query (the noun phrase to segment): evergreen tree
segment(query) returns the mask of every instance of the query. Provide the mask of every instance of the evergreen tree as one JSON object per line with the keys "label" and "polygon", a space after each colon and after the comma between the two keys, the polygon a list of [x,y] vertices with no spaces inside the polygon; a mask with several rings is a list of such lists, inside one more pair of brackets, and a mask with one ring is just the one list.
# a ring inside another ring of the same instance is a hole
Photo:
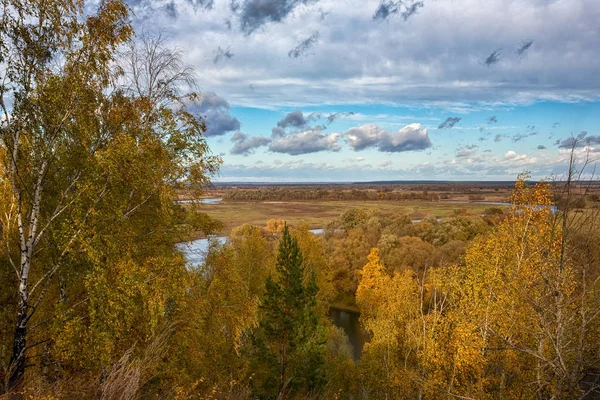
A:
{"label": "evergreen tree", "polygon": [[[255,387],[257,394],[264,398],[283,397],[293,393],[318,393],[324,386],[324,374],[325,331],[316,309],[316,296],[318,289],[314,272],[306,278],[303,263],[303,258],[296,239],[291,236],[286,225],[279,246],[275,275],[267,278],[265,289],[265,295],[261,309],[262,313],[259,325],[258,333],[255,337],[260,374]],[[276,387],[273,382],[279,382]]]}

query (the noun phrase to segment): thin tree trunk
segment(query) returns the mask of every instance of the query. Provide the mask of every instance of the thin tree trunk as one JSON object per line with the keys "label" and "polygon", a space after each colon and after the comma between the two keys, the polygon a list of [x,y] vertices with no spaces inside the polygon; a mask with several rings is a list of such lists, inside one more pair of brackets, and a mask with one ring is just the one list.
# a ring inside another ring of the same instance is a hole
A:
{"label": "thin tree trunk", "polygon": [[29,299],[29,296],[26,285],[23,288],[23,282],[21,282],[19,290],[19,301],[18,310],[13,343],[13,350],[10,362],[10,367],[9,390],[18,390],[23,383],[25,368],[25,358],[27,327],[27,315]]}
{"label": "thin tree trunk", "polygon": [[21,267],[18,292],[19,298],[13,343],[13,350],[10,362],[9,390],[14,390],[19,388],[23,383],[26,361],[25,355],[26,351],[27,327],[30,295],[28,287],[29,281],[29,276],[34,249],[38,224],[39,223],[40,207],[42,198],[43,180],[48,163],[44,160],[38,171],[38,176],[32,201],[32,206],[31,213],[29,217],[28,229],[23,225],[22,218],[19,218],[19,231],[21,242]]}

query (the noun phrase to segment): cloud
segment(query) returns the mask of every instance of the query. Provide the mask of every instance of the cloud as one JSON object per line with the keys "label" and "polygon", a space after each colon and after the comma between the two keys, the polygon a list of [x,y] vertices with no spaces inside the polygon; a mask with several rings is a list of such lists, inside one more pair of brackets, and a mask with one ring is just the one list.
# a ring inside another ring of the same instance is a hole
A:
{"label": "cloud", "polygon": [[417,1],[415,2],[409,6],[407,6],[405,11],[401,12],[401,16],[405,22],[408,18],[409,18],[414,14],[416,13],[419,8],[424,7],[424,5],[423,1]]}
{"label": "cloud", "polygon": [[243,5],[239,6],[238,3],[231,3],[236,5],[236,9],[241,7],[240,22],[242,31],[247,35],[251,34],[268,22],[282,22],[297,6],[304,4],[310,4],[318,0],[246,0]]}
{"label": "cloud", "polygon": [[496,134],[494,140],[494,142],[498,142],[502,141],[502,139],[506,136],[502,134]]}
{"label": "cloud", "polygon": [[392,132],[384,136],[379,146],[379,150],[385,152],[399,152],[423,150],[432,146],[428,134],[427,129],[421,127],[420,123],[414,123],[404,127],[396,132]]}
{"label": "cloud", "polygon": [[248,155],[254,152],[256,148],[268,145],[271,141],[271,139],[259,136],[250,137],[246,134],[240,131],[238,131],[232,136],[231,141],[235,144],[231,150],[231,154],[240,155]]}
{"label": "cloud", "polygon": [[343,133],[343,135],[346,139],[346,141],[354,151],[359,151],[377,145],[387,133],[386,131],[375,124],[368,124],[352,128]]}
{"label": "cloud", "polygon": [[542,145],[538,145],[537,148],[539,150],[545,150],[546,148],[546,146]]}
{"label": "cloud", "polygon": [[494,124],[498,122],[497,118],[496,116],[492,116],[488,118],[488,124]]}
{"label": "cloud", "polygon": [[391,16],[398,14],[402,17],[404,21],[405,21],[417,12],[419,8],[425,7],[423,1],[413,1],[409,4],[403,0],[398,1],[385,1],[381,3],[375,12],[372,18],[375,20],[385,20]]}
{"label": "cloud", "polygon": [[281,120],[277,123],[277,127],[282,128],[292,127],[301,128],[307,125],[308,121],[304,116],[303,112],[300,110],[296,110],[289,113]]}
{"label": "cloud", "polygon": [[511,139],[512,139],[513,143],[515,143],[525,139],[531,136],[535,136],[539,133],[535,132],[529,132],[531,133],[517,134],[513,135]]}
{"label": "cloud", "polygon": [[217,64],[224,59],[229,59],[233,58],[234,54],[230,52],[230,47],[228,47],[224,50],[219,46],[217,50],[215,52],[215,56],[213,59],[213,64]]}
{"label": "cloud", "polygon": [[458,123],[461,119],[460,117],[449,117],[437,127],[439,128],[437,129],[450,129],[454,127],[454,125]]}
{"label": "cloud", "polygon": [[528,40],[530,41],[526,41],[516,50],[517,55],[521,56],[526,52],[527,52],[534,42],[533,40]]}
{"label": "cloud", "polygon": [[474,155],[475,151],[472,149],[471,149],[464,148],[457,152],[456,157],[461,158],[466,158],[471,157]]}
{"label": "cloud", "polygon": [[314,45],[318,42],[319,38],[319,32],[317,31],[307,38],[302,41],[295,47],[288,52],[288,57],[293,58],[297,58],[304,54]]}
{"label": "cloud", "polygon": [[327,121],[327,124],[329,124],[333,123],[336,119],[341,118],[343,118],[355,115],[355,113],[353,112],[339,112],[330,114],[326,117]]}
{"label": "cloud", "polygon": [[570,149],[574,147],[579,148],[594,145],[600,145],[600,135],[597,136],[591,135],[589,137],[586,131],[582,131],[579,135],[561,140],[557,140],[555,144],[560,148],[565,149]]}
{"label": "cloud", "polygon": [[412,123],[395,132],[389,132],[374,124],[368,124],[358,127],[352,128],[343,133],[347,143],[354,151],[358,151],[377,146],[378,150],[382,152],[399,152],[423,150],[431,147],[431,142],[428,135],[427,129],[422,129],[420,124]]}
{"label": "cloud", "polygon": [[173,19],[177,18],[178,14],[179,15],[175,4],[174,1],[171,1],[164,6],[164,9],[168,16]]}
{"label": "cloud", "polygon": [[204,115],[207,128],[205,135],[209,137],[222,135],[228,132],[235,131],[240,129],[240,123],[238,119],[230,114],[230,104],[224,99],[213,92],[207,91],[200,94],[197,102],[189,105],[190,111]]}
{"label": "cloud", "polygon": [[[197,12],[184,0],[175,1],[179,15],[173,21],[162,8],[172,0],[142,1],[156,8],[152,13],[140,5],[133,5],[136,19],[142,17],[155,28],[168,30],[170,47],[183,49],[186,61],[200,74],[199,84],[206,90],[212,90],[239,106],[279,109],[286,107],[315,109],[324,105],[395,104],[439,107],[454,116],[459,109],[484,111],[483,120],[496,112],[501,121],[506,110],[488,111],[494,104],[516,106],[539,102],[581,102],[597,100],[600,96],[600,80],[596,78],[600,65],[600,41],[595,40],[596,17],[600,12],[600,1],[580,0],[581,6],[566,6],[567,0],[532,0],[511,2],[511,11],[506,13],[506,2],[502,0],[487,0],[484,7],[473,6],[476,2],[471,0],[466,3],[449,0],[426,1],[404,24],[399,11],[380,23],[371,19],[382,1],[399,3],[395,0],[364,1],[306,0],[239,0],[234,2],[234,14],[228,7],[230,0],[215,1],[211,12]],[[287,52],[316,30],[321,35],[309,61],[290,62]],[[265,6],[285,11],[246,12],[261,26],[249,37],[241,28],[244,6],[255,11],[263,2]],[[213,64],[217,44],[225,51],[228,44],[235,57]],[[535,38],[535,42],[519,61],[516,51],[524,39]],[[503,48],[498,63],[486,68],[484,62],[493,50]],[[319,7],[331,12],[324,21],[320,20]],[[274,22],[270,15],[281,16],[281,23]],[[227,29],[225,22],[230,19],[233,29]],[[253,92],[247,88],[251,82],[257,89]],[[402,3],[409,6],[416,1],[407,0]],[[284,18],[291,3],[294,7]],[[209,46],[197,46],[199,40]],[[459,9],[460,23],[455,18]]]}
{"label": "cloud", "polygon": [[502,49],[497,49],[488,56],[484,62],[485,65],[489,67],[490,66],[499,62],[500,60],[500,50]]}
{"label": "cloud", "polygon": [[319,112],[314,112],[306,115],[300,110],[296,110],[289,113],[277,123],[277,127],[273,128],[272,133],[272,137],[282,137],[286,135],[285,129],[290,128],[296,128],[298,129],[309,128],[309,124],[314,121],[325,120],[325,126],[321,125],[318,125],[311,129],[317,129],[321,130],[332,123],[337,119],[352,116],[356,113],[352,112],[339,112],[327,114]]}
{"label": "cloud", "polygon": [[299,155],[319,152],[324,151],[339,151],[340,147],[338,143],[340,136],[339,134],[331,134],[327,135],[323,133],[318,129],[311,129],[286,136],[272,141],[269,147],[270,151],[278,153],[284,153],[292,155]]}

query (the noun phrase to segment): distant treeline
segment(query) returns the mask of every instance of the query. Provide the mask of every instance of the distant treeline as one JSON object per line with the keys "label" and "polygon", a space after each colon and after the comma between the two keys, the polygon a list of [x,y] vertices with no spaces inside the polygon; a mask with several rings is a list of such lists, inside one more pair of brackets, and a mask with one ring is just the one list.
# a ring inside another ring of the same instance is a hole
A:
{"label": "distant treeline", "polygon": [[[281,201],[304,200],[338,201],[341,200],[362,200],[369,201],[384,200],[401,201],[414,200],[437,201],[444,199],[450,199],[448,194],[431,193],[427,191],[418,192],[394,191],[359,190],[355,189],[349,190],[298,189],[280,188],[274,188],[272,189],[246,190],[232,190],[228,191],[223,194],[223,199],[227,201]],[[484,196],[478,195],[476,200],[483,200]]]}

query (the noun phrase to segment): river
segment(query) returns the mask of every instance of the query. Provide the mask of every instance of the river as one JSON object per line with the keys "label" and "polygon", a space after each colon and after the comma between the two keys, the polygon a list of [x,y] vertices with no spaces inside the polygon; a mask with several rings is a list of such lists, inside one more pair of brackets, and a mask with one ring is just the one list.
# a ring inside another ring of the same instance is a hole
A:
{"label": "river", "polygon": [[360,314],[357,312],[346,310],[331,306],[329,314],[331,320],[336,327],[342,328],[347,337],[352,348],[352,357],[354,361],[359,360],[365,343],[368,341],[368,334],[362,326],[359,321]]}
{"label": "river", "polygon": [[200,199],[191,199],[177,200],[176,202],[180,204],[184,204],[191,203],[195,202],[203,204],[217,204],[221,203],[222,199],[223,198],[202,198]]}

